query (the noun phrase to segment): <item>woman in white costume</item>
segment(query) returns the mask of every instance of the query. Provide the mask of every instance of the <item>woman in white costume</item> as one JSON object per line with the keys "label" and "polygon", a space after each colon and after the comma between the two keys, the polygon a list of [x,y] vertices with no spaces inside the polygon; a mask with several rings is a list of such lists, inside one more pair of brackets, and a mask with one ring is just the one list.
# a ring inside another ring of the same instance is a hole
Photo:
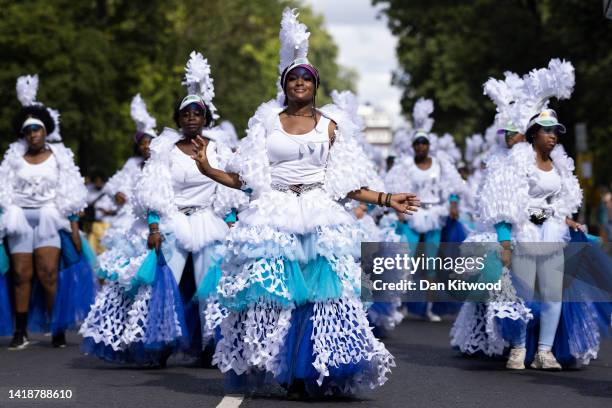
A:
{"label": "woman in white costume", "polygon": [[[22,349],[28,345],[27,327],[35,331],[51,331],[53,347],[66,347],[65,330],[84,318],[93,295],[93,276],[90,266],[80,255],[82,242],[78,227],[78,213],[85,208],[86,188],[78,168],[75,164],[72,152],[62,144],[59,132],[59,114],[36,101],[38,75],[20,77],[17,82],[17,95],[23,107],[13,121],[14,131],[21,138],[10,145],[0,166],[1,181],[0,196],[0,207],[2,211],[2,222],[6,229],[14,274],[15,320],[15,331],[9,349]],[[32,285],[34,274],[37,278]]]}
{"label": "woman in white costume", "polygon": [[[489,79],[484,85],[484,91],[496,105],[497,112],[495,125],[487,129],[485,140],[471,141],[476,145],[485,144],[482,155],[483,168],[479,169],[478,185],[473,194],[473,199],[468,200],[473,209],[475,228],[469,235],[461,249],[462,255],[474,257],[487,256],[486,268],[475,278],[486,283],[502,279],[502,291],[493,291],[482,301],[471,299],[463,304],[451,330],[451,345],[466,355],[502,356],[512,340],[512,336],[532,318],[531,311],[517,295],[510,279],[510,254],[503,248],[509,248],[511,243],[506,233],[509,226],[502,222],[490,221],[481,216],[482,196],[490,200],[495,199],[491,190],[496,187],[494,180],[499,180],[499,173],[504,171],[511,149],[517,144],[525,141],[525,137],[511,121],[509,115],[511,107],[524,95],[523,80],[514,73],[506,72],[504,80]],[[503,258],[504,266],[499,258]]]}
{"label": "woman in white costume", "polygon": [[222,338],[217,346],[214,359],[218,367],[236,381],[234,387],[245,386],[251,380],[264,378],[288,388],[290,398],[302,398],[306,395],[355,392],[359,386],[377,387],[383,384],[394,362],[393,357],[373,335],[360,299],[360,270],[352,255],[352,217],[335,200],[348,197],[367,202],[385,204],[405,213],[415,210],[415,196],[404,194],[393,195],[367,190],[369,169],[362,167],[364,153],[355,142],[353,135],[358,129],[344,112],[332,105],[317,109],[314,104],[319,78],[317,70],[306,59],[309,34],[291,9],[286,9],[283,14],[281,29],[280,93],[278,99],[263,104],[249,122],[249,128],[226,172],[215,169],[210,165],[205,141],[198,139],[195,158],[202,173],[226,186],[251,191],[252,200],[248,208],[240,213],[240,220],[230,231],[219,289],[222,303],[230,313],[221,325]]}
{"label": "woman in white costume", "polygon": [[[164,366],[169,355],[176,351],[188,351],[192,339],[201,328],[186,325],[183,306],[190,299],[182,299],[177,290],[188,259],[192,259],[195,282],[198,291],[202,338],[196,348],[201,352],[207,345],[211,356],[216,329],[225,314],[216,301],[216,288],[220,273],[219,265],[222,257],[222,244],[229,229],[223,218],[233,208],[239,207],[244,195],[219,185],[201,174],[190,156],[192,152],[191,140],[197,136],[213,137],[220,131],[209,128],[218,115],[212,101],[214,90],[208,62],[200,53],[192,52],[186,68],[185,84],[189,94],[179,102],[173,115],[180,131],[167,128],[150,144],[151,154],[134,189],[135,212],[140,218],[133,225],[122,244],[111,248],[101,267],[110,282],[104,286],[80,332],[85,337],[83,348],[87,352],[111,362],[129,362]],[[208,151],[214,165],[223,168],[232,151],[211,140]]]}
{"label": "woman in white costume", "polygon": [[[444,227],[448,217],[458,218],[458,195],[461,191],[464,183],[449,156],[443,151],[433,150],[437,137],[430,133],[434,121],[430,116],[433,111],[433,101],[421,98],[416,102],[413,112],[414,131],[410,135],[410,146],[406,143],[398,143],[411,150],[397,153],[394,165],[385,177],[385,185],[391,192],[408,191],[415,191],[421,200],[421,209],[411,217],[405,217],[400,213],[395,224],[397,233],[402,237],[402,241],[410,243],[410,255],[414,257],[420,238],[425,244],[425,257],[433,257],[437,255]],[[431,321],[441,321],[439,314],[444,314],[448,308],[448,304],[416,301],[407,303],[408,310]],[[424,278],[433,278],[436,271],[420,271]]]}

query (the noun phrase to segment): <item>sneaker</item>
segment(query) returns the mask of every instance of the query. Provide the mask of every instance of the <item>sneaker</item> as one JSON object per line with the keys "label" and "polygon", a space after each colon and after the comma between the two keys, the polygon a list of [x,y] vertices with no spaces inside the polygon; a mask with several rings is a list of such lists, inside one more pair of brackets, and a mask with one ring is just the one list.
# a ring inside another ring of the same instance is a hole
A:
{"label": "sneaker", "polygon": [[26,332],[16,331],[18,332],[15,332],[11,341],[9,345],[9,350],[21,350],[26,348],[29,344],[29,343]]}
{"label": "sneaker", "polygon": [[434,304],[432,302],[428,302],[426,306],[426,312],[425,317],[427,321],[432,322],[441,322],[442,320],[440,316],[434,313],[433,312],[433,308]]}
{"label": "sneaker", "polygon": [[65,335],[64,331],[59,333],[52,336],[52,346],[55,348],[63,348],[67,347]]}
{"label": "sneaker", "polygon": [[538,369],[547,370],[551,370],[560,371],[562,368],[560,364],[557,361],[553,354],[550,350],[543,351],[539,349],[535,356],[534,360],[531,364],[531,368]]}
{"label": "sneaker", "polygon": [[506,364],[506,369],[517,370],[521,370],[525,369],[524,361],[526,356],[526,348],[522,347],[515,347],[510,350],[510,354]]}
{"label": "sneaker", "polygon": [[432,322],[441,322],[442,320],[442,318],[438,315],[430,311],[428,311],[425,316],[427,321]]}

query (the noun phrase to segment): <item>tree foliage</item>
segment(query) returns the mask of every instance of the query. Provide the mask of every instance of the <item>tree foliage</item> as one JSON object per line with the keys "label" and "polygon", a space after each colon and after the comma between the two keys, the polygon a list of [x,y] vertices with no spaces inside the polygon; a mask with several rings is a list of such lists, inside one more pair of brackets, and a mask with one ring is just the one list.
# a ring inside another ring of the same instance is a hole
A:
{"label": "tree foliage", "polygon": [[16,78],[20,75],[38,73],[40,78],[38,100],[60,111],[62,133],[65,143],[72,147],[84,172],[98,169],[110,174],[130,155],[134,125],[129,114],[129,105],[133,95],[140,92],[158,123],[158,130],[172,125],[173,108],[185,92],[180,84],[185,63],[191,50],[201,51],[211,64],[216,96],[215,101],[222,120],[232,120],[240,134],[259,103],[275,96],[279,45],[278,34],[282,10],[286,6],[298,7],[301,11],[300,19],[309,26],[311,33],[311,60],[320,68],[322,79],[319,103],[328,102],[331,89],[353,88],[353,82],[336,63],[337,47],[322,26],[322,18],[314,14],[298,0],[152,0],[144,1],[122,0],[24,0],[19,2],[0,0],[0,132],[2,149],[17,137],[10,130],[11,119],[19,108],[15,93]]}
{"label": "tree foliage", "polygon": [[373,0],[373,3],[382,5],[392,31],[398,38],[397,54],[401,71],[395,73],[393,81],[403,89],[402,106],[404,112],[409,113],[417,98],[432,97],[436,103],[434,130],[439,132],[450,131],[461,138],[475,132],[481,132],[493,122],[494,106],[483,94],[482,85],[488,77],[500,77],[508,70],[523,74],[534,68],[545,66],[553,56],[570,60],[576,68],[576,88],[571,100],[552,103],[570,132],[563,143],[573,151],[573,127],[576,122],[587,122],[591,150],[595,153],[595,169],[600,182],[609,182],[612,171],[610,135],[612,131],[612,62],[612,20],[605,19],[601,2],[577,0],[436,0]]}

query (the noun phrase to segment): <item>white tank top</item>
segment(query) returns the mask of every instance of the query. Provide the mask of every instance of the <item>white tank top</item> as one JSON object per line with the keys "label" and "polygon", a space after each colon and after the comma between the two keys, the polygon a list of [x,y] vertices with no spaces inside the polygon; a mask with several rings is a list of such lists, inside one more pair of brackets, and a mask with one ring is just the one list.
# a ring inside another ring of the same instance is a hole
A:
{"label": "white tank top", "polygon": [[[175,145],[171,152],[171,161],[170,168],[175,199],[175,204],[179,209],[187,207],[211,207],[216,189],[216,182],[202,174],[199,170],[194,160],[183,152]],[[214,142],[211,141],[208,145],[207,150],[207,156],[211,165],[217,167],[216,155],[214,151]]]}
{"label": "white tank top", "polygon": [[529,208],[551,208],[548,199],[557,193],[561,190],[561,178],[556,168],[549,171],[542,170],[535,166],[535,171],[529,176],[529,193],[530,199]]}
{"label": "white tank top", "polygon": [[330,139],[328,129],[330,120],[322,115],[315,128],[306,134],[298,135],[289,134],[283,130],[279,115],[277,116],[274,128],[267,140],[267,152],[270,163],[272,184],[287,185],[311,184],[324,182],[325,169],[328,156]]}
{"label": "white tank top", "polygon": [[59,175],[59,167],[55,157],[52,153],[43,163],[32,164],[23,159],[23,165],[17,170],[14,185],[14,194],[15,204],[20,207],[24,207],[39,208],[50,203],[55,199],[57,186]]}
{"label": "white tank top", "polygon": [[414,187],[414,191],[420,199],[423,204],[438,204],[441,200],[441,188],[440,184],[441,170],[439,163],[435,158],[431,157],[432,162],[429,168],[425,170],[420,169],[415,163],[413,170],[410,175],[412,183]]}

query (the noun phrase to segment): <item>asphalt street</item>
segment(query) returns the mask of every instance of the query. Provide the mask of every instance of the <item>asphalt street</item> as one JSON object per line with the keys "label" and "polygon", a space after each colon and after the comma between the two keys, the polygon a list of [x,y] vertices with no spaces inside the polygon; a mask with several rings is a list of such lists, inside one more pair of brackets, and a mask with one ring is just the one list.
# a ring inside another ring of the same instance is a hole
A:
{"label": "asphalt street", "polygon": [[[603,343],[599,358],[584,369],[554,373],[531,370],[511,372],[504,369],[504,361],[468,359],[450,349],[448,339],[451,322],[429,323],[408,319],[384,341],[396,358],[397,365],[386,384],[381,388],[358,398],[294,402],[286,401],[280,392],[254,396],[225,396],[223,375],[217,370],[200,368],[183,359],[172,359],[166,369],[139,369],[111,365],[81,354],[79,350],[79,336],[73,333],[69,337],[69,347],[62,349],[51,349],[49,336],[32,336],[36,343],[24,351],[7,351],[9,338],[0,338],[0,408],[25,407],[148,407],[248,407],[315,407],[319,406],[346,407],[488,407],[554,407],[590,407],[612,407],[612,343]],[[71,399],[42,400],[10,399],[10,392],[27,389],[71,390]]]}

